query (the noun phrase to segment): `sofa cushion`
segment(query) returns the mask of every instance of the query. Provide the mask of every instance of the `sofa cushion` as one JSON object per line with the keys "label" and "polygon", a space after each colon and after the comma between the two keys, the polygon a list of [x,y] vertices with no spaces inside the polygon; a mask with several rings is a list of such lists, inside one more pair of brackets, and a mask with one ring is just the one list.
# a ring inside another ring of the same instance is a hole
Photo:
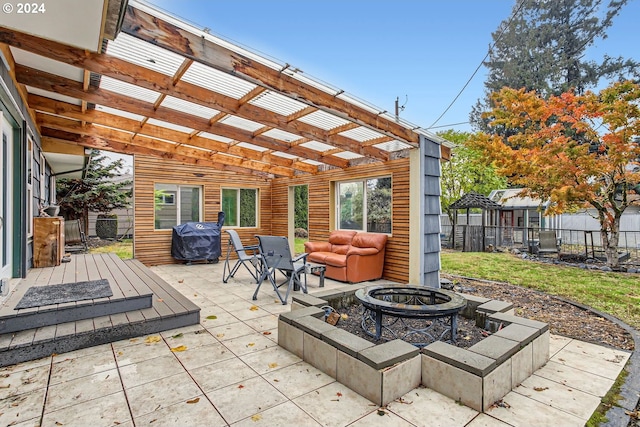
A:
{"label": "sofa cushion", "polygon": [[330,233],[329,239],[329,243],[333,245],[350,245],[353,237],[355,236],[357,232],[348,230],[335,230]]}
{"label": "sofa cushion", "polygon": [[307,262],[311,262],[325,264],[325,260],[328,255],[332,255],[334,253],[330,252],[311,252],[307,257]]}
{"label": "sofa cushion", "polygon": [[347,244],[348,245],[332,245],[331,250],[331,252],[338,254],[345,255],[348,251],[351,246]]}
{"label": "sofa cushion", "polygon": [[387,235],[380,233],[357,233],[353,238],[351,242],[352,246],[363,248],[376,248],[377,250],[381,250],[385,247],[387,240]]}
{"label": "sofa cushion", "polygon": [[326,256],[324,263],[335,267],[346,267],[346,255],[342,255],[333,253],[331,253]]}

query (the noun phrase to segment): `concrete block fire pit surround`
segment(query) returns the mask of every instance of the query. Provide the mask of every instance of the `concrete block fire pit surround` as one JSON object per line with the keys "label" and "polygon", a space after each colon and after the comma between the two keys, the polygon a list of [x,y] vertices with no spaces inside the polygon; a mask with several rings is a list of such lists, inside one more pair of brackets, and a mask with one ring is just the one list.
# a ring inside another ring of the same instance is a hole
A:
{"label": "concrete block fire pit surround", "polygon": [[357,301],[354,296],[358,286],[346,292],[326,291],[312,295],[294,295],[291,311],[280,315],[278,325],[278,344],[376,404],[383,406],[404,395],[421,384],[478,411],[486,410],[548,361],[549,357],[549,330],[547,324],[513,315],[513,306],[506,302],[467,295],[463,295],[468,301],[467,307],[459,313],[465,317],[475,319],[477,325],[494,333],[466,350],[438,340],[421,349],[399,339],[376,344],[324,322],[325,311],[319,307],[328,305],[338,310]]}

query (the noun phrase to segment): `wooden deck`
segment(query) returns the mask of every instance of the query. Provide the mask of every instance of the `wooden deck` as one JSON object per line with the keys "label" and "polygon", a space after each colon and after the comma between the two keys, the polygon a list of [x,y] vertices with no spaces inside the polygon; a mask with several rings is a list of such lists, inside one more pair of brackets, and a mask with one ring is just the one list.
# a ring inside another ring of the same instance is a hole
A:
{"label": "wooden deck", "polygon": [[[72,254],[72,261],[56,267],[32,269],[0,308],[0,367],[50,355],[171,329],[199,323],[200,308],[194,304],[137,260],[120,260],[115,254]],[[20,310],[13,309],[29,287],[108,278],[113,293],[113,297],[81,301]]]}

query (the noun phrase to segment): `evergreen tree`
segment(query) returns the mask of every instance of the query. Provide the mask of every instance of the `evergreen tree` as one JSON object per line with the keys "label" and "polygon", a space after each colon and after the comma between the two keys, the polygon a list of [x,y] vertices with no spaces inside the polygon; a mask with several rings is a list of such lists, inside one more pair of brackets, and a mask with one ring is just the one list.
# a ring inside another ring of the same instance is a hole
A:
{"label": "evergreen tree", "polygon": [[88,168],[84,178],[65,178],[59,179],[56,186],[57,192],[57,202],[61,209],[61,214],[67,219],[82,219],[85,226],[85,233],[88,226],[88,211],[107,213],[114,209],[126,207],[131,196],[131,190],[125,192],[124,189],[131,184],[130,180],[118,182],[113,182],[115,177],[120,175],[124,164],[122,159],[105,164],[108,158],[93,148],[91,152]]}
{"label": "evergreen tree", "polygon": [[485,84],[486,92],[485,98],[478,101],[470,116],[471,122],[480,130],[500,134],[505,129],[489,127],[486,120],[481,117],[482,112],[493,108],[489,96],[505,87],[534,91],[543,98],[573,90],[577,94],[582,94],[588,89],[596,88],[601,81],[620,81],[630,78],[639,79],[638,64],[635,60],[605,56],[601,61],[587,60],[584,53],[598,40],[607,38],[606,31],[613,23],[615,16],[619,14],[629,0],[611,0],[607,3],[603,0],[518,0],[514,6],[511,17],[501,23],[497,31],[492,34],[494,45],[490,51],[489,58],[484,64],[490,70]]}

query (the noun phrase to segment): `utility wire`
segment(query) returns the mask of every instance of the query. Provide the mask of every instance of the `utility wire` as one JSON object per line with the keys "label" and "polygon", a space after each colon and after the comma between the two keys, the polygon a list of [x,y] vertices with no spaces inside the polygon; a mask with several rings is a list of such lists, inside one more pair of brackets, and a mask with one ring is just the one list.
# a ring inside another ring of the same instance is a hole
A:
{"label": "utility wire", "polygon": [[462,88],[451,102],[443,112],[427,129],[432,129],[449,110],[454,104],[464,91],[470,83],[480,69],[491,53],[496,44],[501,38],[506,30],[511,24],[511,23],[519,13],[522,8],[527,0],[522,0],[517,8],[509,19],[508,23],[502,29],[493,43],[489,48],[485,56],[467,81]]}

